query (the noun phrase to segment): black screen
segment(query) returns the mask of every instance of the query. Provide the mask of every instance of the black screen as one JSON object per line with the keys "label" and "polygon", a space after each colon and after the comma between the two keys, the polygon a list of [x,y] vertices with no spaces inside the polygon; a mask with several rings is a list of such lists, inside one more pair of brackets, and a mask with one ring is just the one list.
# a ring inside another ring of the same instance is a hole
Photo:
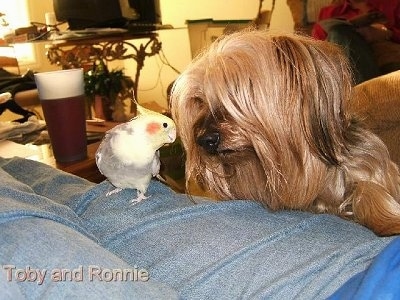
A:
{"label": "black screen", "polygon": [[[123,28],[128,26],[132,23],[142,23],[161,24],[161,17],[159,4],[159,0],[125,0],[125,5],[121,5],[119,0],[53,0],[53,5],[57,20],[68,22],[69,29],[74,30],[90,28],[115,27]],[[134,11],[134,13],[127,14],[126,10]],[[123,6],[124,12],[120,11]]]}

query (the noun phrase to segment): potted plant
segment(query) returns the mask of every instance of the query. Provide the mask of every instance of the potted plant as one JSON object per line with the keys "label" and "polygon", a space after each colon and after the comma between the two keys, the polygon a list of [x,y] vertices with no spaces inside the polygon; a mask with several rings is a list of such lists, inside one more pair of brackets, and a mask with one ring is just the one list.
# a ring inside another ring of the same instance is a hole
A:
{"label": "potted plant", "polygon": [[91,107],[93,107],[96,118],[107,120],[112,120],[112,115],[117,101],[122,101],[121,95],[126,95],[127,91],[133,88],[133,83],[131,78],[127,77],[121,69],[118,69],[110,71],[103,60],[98,60],[94,62],[92,69],[84,73],[85,93],[89,101],[89,110],[91,113]]}

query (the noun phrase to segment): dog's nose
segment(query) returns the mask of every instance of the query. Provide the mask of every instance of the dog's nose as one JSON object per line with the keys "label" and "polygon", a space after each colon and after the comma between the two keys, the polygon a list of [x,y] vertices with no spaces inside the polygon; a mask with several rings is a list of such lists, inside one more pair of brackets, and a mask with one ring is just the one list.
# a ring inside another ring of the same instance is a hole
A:
{"label": "dog's nose", "polygon": [[208,152],[211,154],[216,154],[220,141],[220,136],[218,132],[209,132],[211,133],[206,133],[198,137],[197,142],[198,144]]}

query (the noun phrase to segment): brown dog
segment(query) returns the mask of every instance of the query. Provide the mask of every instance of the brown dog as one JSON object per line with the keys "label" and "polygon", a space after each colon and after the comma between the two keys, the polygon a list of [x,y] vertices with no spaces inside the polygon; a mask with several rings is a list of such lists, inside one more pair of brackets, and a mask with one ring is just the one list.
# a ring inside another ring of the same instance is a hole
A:
{"label": "brown dog", "polygon": [[296,209],[322,213],[330,213],[353,220],[368,227],[380,235],[400,234],[400,178],[397,165],[391,161],[386,146],[378,137],[363,127],[355,118],[346,112],[352,89],[352,78],[347,60],[338,47],[328,43],[292,34],[276,35],[261,31],[245,31],[231,34],[218,40],[207,50],[196,58],[175,83],[171,98],[173,115],[187,155],[186,167],[187,181],[193,179],[221,199],[254,199],[272,210],[285,209]]}

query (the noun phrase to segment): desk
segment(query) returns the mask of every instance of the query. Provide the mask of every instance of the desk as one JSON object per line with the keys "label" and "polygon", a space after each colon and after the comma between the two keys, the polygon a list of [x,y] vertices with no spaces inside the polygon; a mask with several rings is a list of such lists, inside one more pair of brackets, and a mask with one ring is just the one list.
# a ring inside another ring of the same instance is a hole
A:
{"label": "desk", "polygon": [[83,160],[67,163],[60,163],[56,162],[52,152],[51,144],[32,145],[34,144],[20,144],[2,139],[0,142],[0,147],[1,157],[7,158],[11,158],[15,156],[41,162],[64,171],[86,179],[93,182],[98,183],[105,179],[104,178],[97,168],[95,160],[95,154],[97,149],[100,144],[100,141],[88,145],[88,156]]}
{"label": "desk", "polygon": [[[134,80],[133,92],[136,99],[137,97],[140,74],[143,67],[146,57],[150,57],[159,53],[161,49],[161,43],[158,39],[158,34],[154,32],[140,34],[131,34],[125,33],[105,35],[98,35],[67,39],[63,40],[56,40],[46,46],[47,50],[46,54],[50,63],[58,65],[64,69],[81,67],[92,63],[97,59],[101,59],[105,61],[132,59],[136,62],[136,72]],[[128,40],[145,39],[146,41],[139,45],[139,48]],[[134,53],[127,54],[128,49],[134,50]]]}
{"label": "desk", "polygon": [[40,161],[53,167],[78,176],[86,179],[90,181],[95,183],[99,183],[105,179],[105,178],[100,172],[97,167],[95,160],[95,154],[97,149],[101,142],[96,142],[88,145],[87,150],[88,148],[88,155],[86,159],[80,161],[68,163],[59,163],[55,161],[54,157],[49,157],[39,160]]}
{"label": "desk", "polygon": [[[60,163],[56,161],[52,153],[50,144],[45,144],[38,146],[41,154],[39,157],[34,157],[33,159],[44,163],[64,171],[78,176],[86,179],[92,182],[98,183],[104,180],[105,178],[100,172],[97,167],[95,159],[95,154],[101,142],[102,141],[96,141],[96,142],[88,144],[87,148],[88,156],[83,160],[66,163]],[[119,124],[118,122],[105,122],[102,126],[87,124],[87,131],[97,133],[104,133],[108,130]]]}

